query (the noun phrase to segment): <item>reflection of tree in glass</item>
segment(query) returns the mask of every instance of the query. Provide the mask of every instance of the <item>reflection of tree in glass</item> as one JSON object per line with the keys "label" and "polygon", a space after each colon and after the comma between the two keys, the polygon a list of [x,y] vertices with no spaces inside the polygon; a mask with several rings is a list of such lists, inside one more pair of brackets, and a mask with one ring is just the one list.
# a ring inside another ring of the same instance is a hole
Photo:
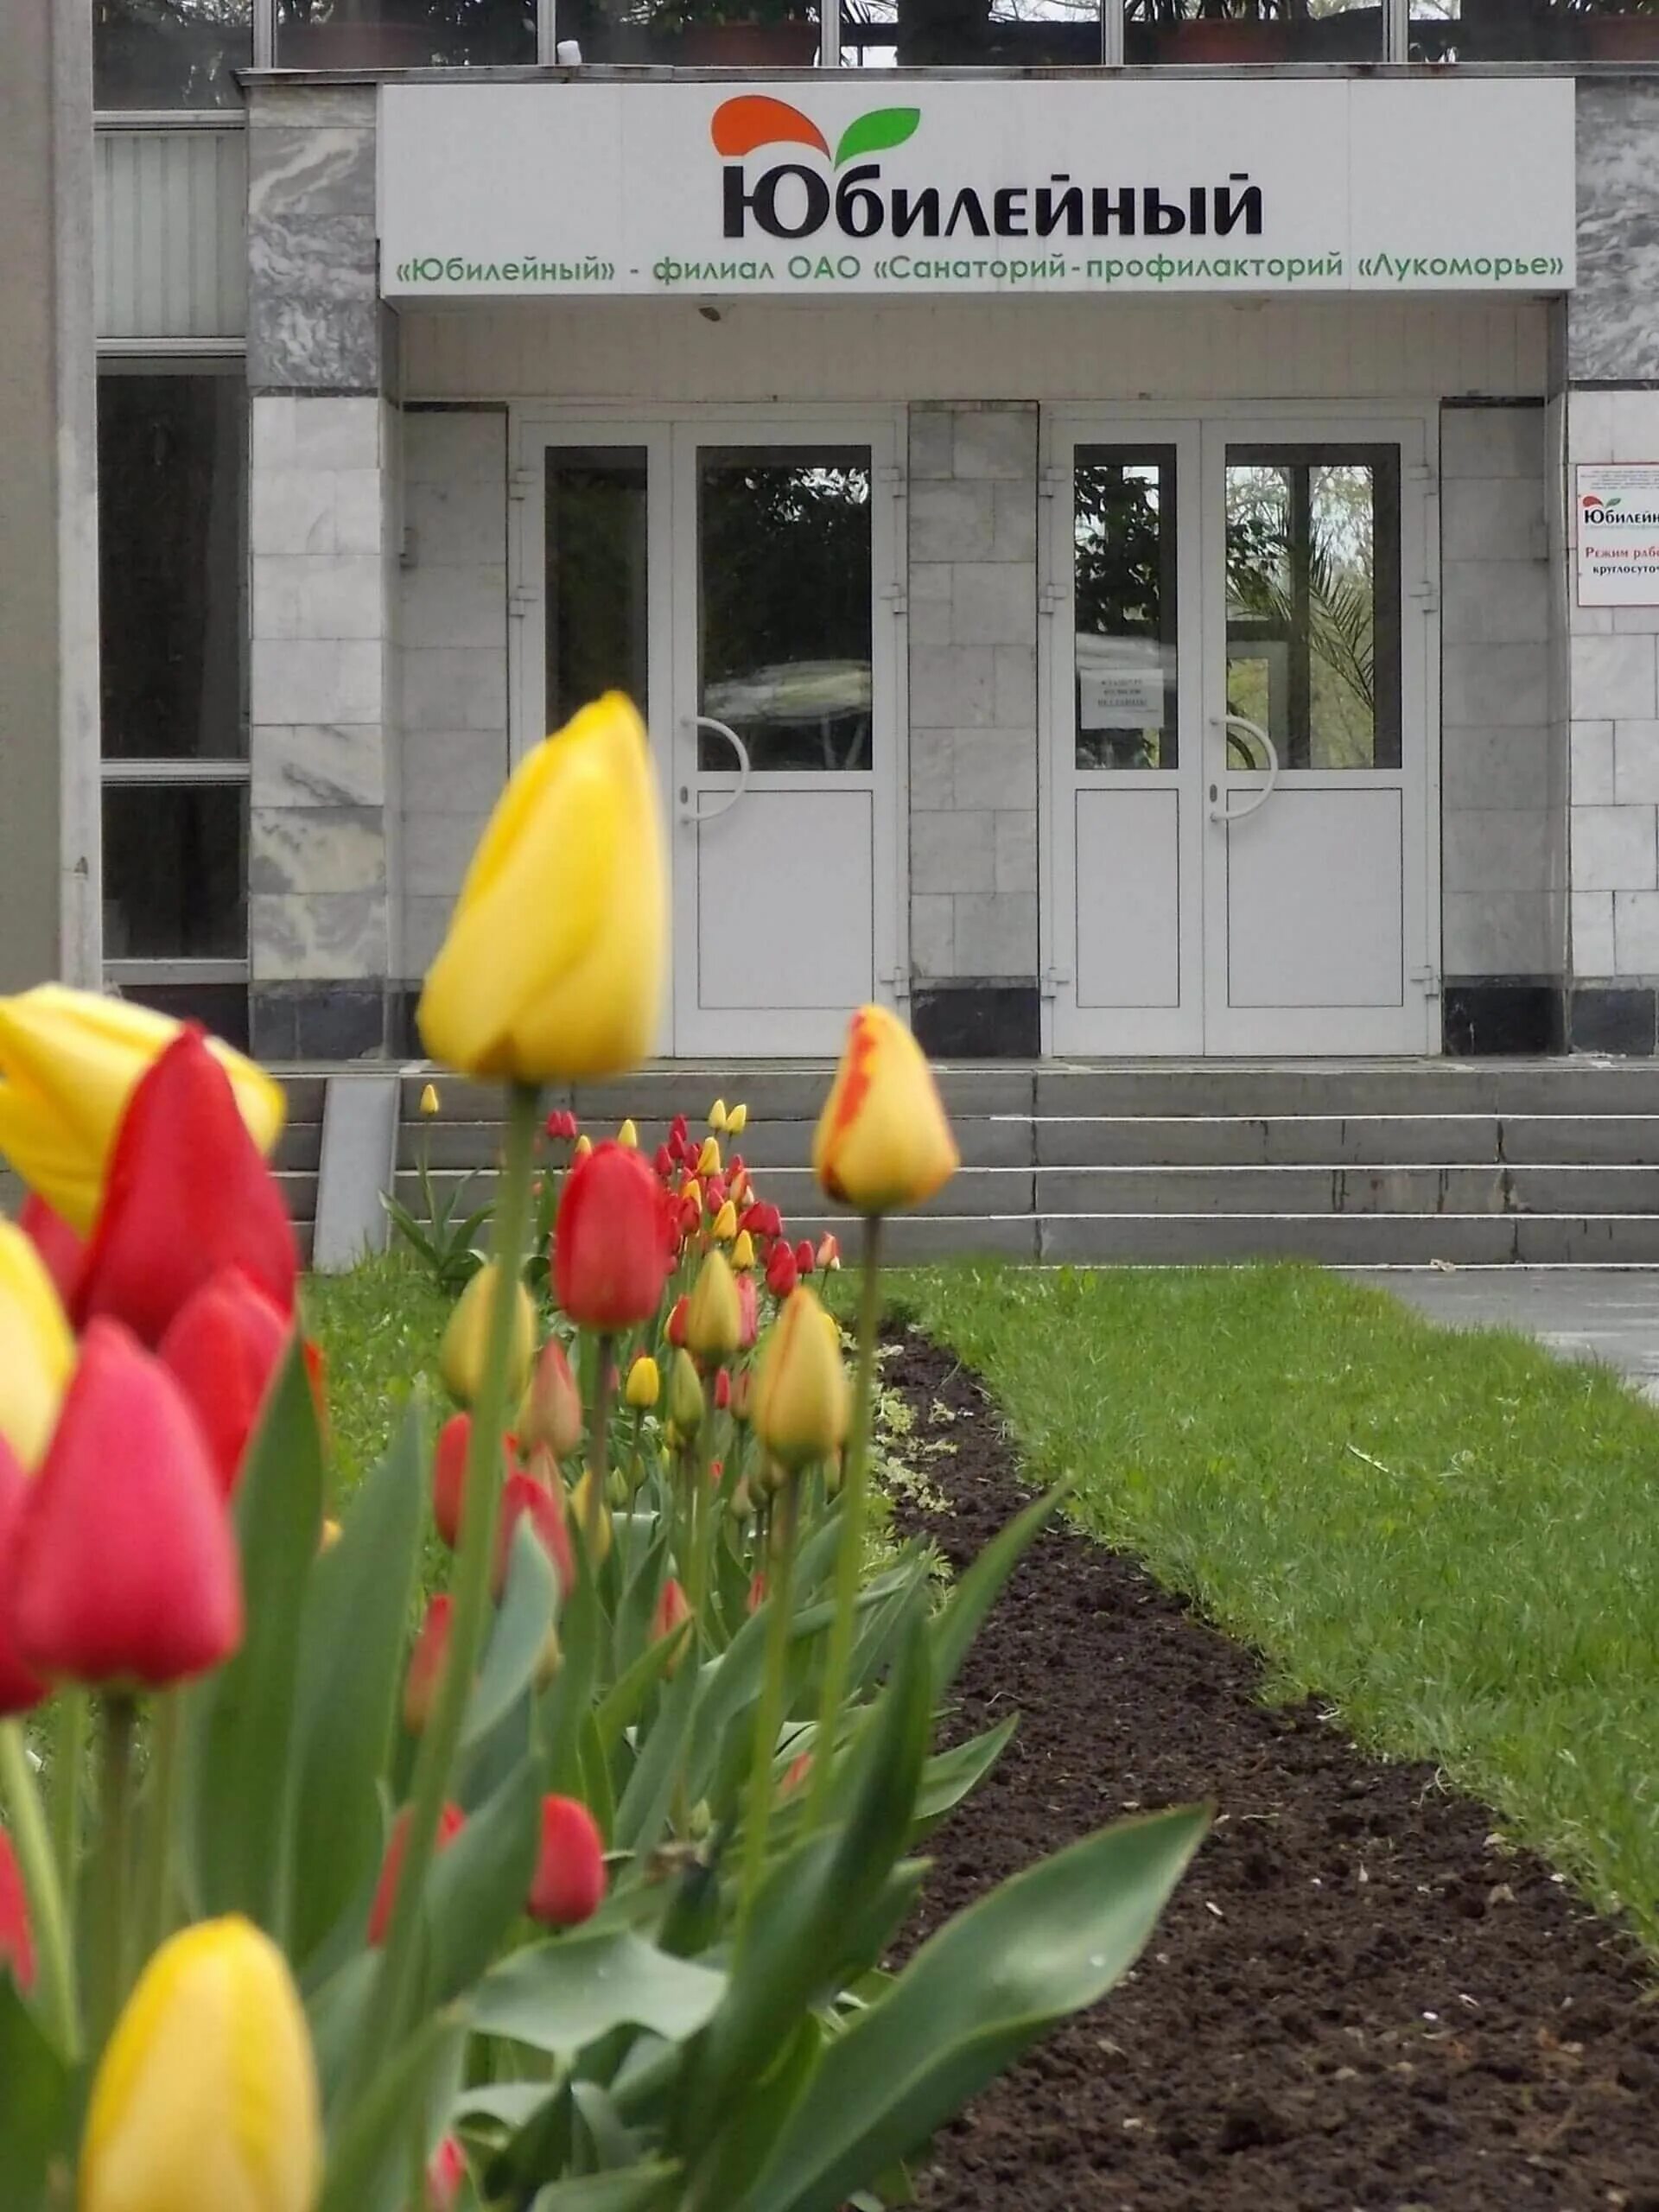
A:
{"label": "reflection of tree in glass", "polygon": [[1080,665],[1087,652],[1084,640],[1143,641],[1145,652],[1122,658],[1163,671],[1166,703],[1163,721],[1138,730],[1090,728],[1081,696],[1078,701],[1077,765],[1081,767],[1166,767],[1175,766],[1175,599],[1172,515],[1165,507],[1164,467],[1158,461],[1086,461],[1080,455],[1074,474],[1074,603]]}
{"label": "reflection of tree in glass", "polygon": [[97,99],[104,106],[191,108],[235,105],[241,99],[232,73],[251,61],[251,0],[92,0]]}

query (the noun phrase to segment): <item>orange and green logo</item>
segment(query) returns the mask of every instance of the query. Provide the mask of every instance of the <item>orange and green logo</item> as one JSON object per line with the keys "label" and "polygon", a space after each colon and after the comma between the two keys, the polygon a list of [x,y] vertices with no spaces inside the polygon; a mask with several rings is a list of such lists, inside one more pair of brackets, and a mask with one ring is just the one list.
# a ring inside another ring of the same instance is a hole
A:
{"label": "orange and green logo", "polygon": [[920,123],[920,111],[913,107],[887,107],[870,110],[855,118],[842,131],[832,156],[829,143],[812,118],[791,105],[770,95],[747,94],[722,102],[711,118],[710,134],[715,150],[727,160],[741,160],[766,146],[800,146],[831,159],[835,169],[856,158],[883,153],[905,143],[914,135]]}

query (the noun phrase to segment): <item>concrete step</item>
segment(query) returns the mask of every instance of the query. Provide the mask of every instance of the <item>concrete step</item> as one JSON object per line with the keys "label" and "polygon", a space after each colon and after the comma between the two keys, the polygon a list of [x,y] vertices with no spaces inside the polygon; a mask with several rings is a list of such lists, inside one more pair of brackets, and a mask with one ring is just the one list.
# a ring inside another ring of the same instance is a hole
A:
{"label": "concrete step", "polygon": [[1075,1116],[1039,1118],[1033,1123],[1036,1161],[1039,1166],[1151,1165],[1372,1165],[1376,1163],[1446,1165],[1659,1161],[1659,1113],[1649,1115],[1574,1114],[1495,1116],[1491,1114]]}

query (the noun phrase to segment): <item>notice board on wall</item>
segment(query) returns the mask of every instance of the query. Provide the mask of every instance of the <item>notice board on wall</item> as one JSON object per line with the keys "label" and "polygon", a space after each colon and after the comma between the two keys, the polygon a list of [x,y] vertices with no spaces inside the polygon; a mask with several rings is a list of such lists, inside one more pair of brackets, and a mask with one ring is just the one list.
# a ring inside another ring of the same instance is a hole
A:
{"label": "notice board on wall", "polygon": [[1579,465],[1575,489],[1577,598],[1583,607],[1659,607],[1659,461]]}

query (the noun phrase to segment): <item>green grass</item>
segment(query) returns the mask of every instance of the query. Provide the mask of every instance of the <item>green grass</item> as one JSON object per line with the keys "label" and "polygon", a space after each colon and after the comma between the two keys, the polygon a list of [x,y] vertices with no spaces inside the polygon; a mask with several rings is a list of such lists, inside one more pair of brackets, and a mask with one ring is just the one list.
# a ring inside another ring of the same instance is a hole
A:
{"label": "green grass", "polygon": [[1559,1364],[1519,1336],[1438,1332],[1387,1297],[1306,1268],[1081,1273],[976,1267],[917,1272],[896,1279],[901,1305],[981,1371],[1005,1412],[1030,1479],[1073,1478],[1077,1517],[1092,1531],[1141,1555],[1160,1580],[1195,1595],[1213,1619],[1268,1655],[1273,1695],[1319,1698],[1369,1746],[1436,1762],[1452,1780],[1496,1804],[1512,1838],[1535,1845],[1659,1948],[1659,1417],[1605,1370]]}
{"label": "green grass", "polygon": [[423,1272],[397,1253],[365,1262],[346,1274],[307,1277],[303,1295],[307,1327],[326,1354],[336,1463],[343,1491],[348,1493],[378,1459],[417,1386],[425,1391],[429,1425],[433,1431],[448,1408],[437,1374],[437,1352],[451,1303]]}

